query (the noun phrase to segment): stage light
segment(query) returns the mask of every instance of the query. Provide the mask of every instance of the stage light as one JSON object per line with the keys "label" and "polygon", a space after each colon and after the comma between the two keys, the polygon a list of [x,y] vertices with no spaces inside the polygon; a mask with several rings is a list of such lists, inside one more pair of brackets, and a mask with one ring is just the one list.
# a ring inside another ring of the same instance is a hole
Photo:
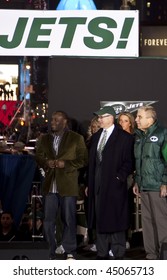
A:
{"label": "stage light", "polygon": [[25,125],[25,122],[22,118],[20,121],[20,125],[23,126]]}
{"label": "stage light", "polygon": [[91,0],[61,0],[57,7],[57,10],[96,10],[96,7],[93,1]]}

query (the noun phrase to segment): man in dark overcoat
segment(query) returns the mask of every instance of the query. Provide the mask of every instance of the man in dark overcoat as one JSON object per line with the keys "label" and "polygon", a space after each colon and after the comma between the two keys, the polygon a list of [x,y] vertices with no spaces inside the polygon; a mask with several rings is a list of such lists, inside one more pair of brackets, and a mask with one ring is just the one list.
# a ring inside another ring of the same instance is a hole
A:
{"label": "man in dark overcoat", "polygon": [[[98,132],[93,135],[91,140],[89,158],[88,185],[88,198],[89,204],[88,225],[91,229],[96,225],[96,232],[97,238],[96,242],[97,250],[97,259],[109,259],[109,251],[111,248],[115,259],[122,259],[125,253],[126,245],[125,231],[127,230],[129,225],[128,216],[128,196],[127,179],[128,175],[132,173],[133,163],[133,136],[114,124],[115,116],[115,112],[112,106],[106,106],[94,113],[98,118],[101,128]],[[104,147],[100,147],[104,139],[103,134],[106,133]]]}

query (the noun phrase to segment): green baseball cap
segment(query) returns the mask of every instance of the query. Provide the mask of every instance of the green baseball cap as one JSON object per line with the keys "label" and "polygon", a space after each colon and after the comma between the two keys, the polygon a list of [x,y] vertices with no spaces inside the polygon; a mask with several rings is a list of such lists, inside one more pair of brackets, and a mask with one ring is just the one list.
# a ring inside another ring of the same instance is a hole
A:
{"label": "green baseball cap", "polygon": [[111,106],[105,106],[101,108],[97,111],[93,113],[95,114],[93,115],[101,115],[106,114],[113,115],[115,118],[116,114],[114,108]]}

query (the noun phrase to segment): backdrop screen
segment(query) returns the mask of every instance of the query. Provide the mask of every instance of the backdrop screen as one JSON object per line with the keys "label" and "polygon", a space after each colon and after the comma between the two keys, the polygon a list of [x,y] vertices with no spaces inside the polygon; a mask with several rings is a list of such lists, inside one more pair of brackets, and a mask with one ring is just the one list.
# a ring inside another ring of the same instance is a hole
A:
{"label": "backdrop screen", "polygon": [[156,109],[160,120],[163,124],[167,126],[166,107],[166,84],[167,60],[163,59],[148,59],[144,58],[132,59],[106,59],[59,57],[51,57],[49,63],[49,118],[54,110],[63,110],[67,112],[70,117],[82,123],[90,120],[93,116],[93,112],[99,108],[103,101],[108,101],[117,103],[118,107],[122,101],[131,101],[135,103],[146,104],[151,102]]}

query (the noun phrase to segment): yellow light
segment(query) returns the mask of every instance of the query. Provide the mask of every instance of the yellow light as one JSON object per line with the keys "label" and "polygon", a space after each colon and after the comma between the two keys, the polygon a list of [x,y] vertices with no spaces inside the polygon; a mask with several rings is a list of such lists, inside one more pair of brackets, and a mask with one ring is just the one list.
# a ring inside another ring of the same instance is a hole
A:
{"label": "yellow light", "polygon": [[20,124],[22,125],[20,126],[24,126],[25,122],[24,124],[24,120],[21,120]]}
{"label": "yellow light", "polygon": [[25,66],[27,70],[30,70],[31,66],[29,63],[25,63],[27,64]]}
{"label": "yellow light", "polygon": [[150,8],[151,4],[151,2],[147,2],[147,8]]}

